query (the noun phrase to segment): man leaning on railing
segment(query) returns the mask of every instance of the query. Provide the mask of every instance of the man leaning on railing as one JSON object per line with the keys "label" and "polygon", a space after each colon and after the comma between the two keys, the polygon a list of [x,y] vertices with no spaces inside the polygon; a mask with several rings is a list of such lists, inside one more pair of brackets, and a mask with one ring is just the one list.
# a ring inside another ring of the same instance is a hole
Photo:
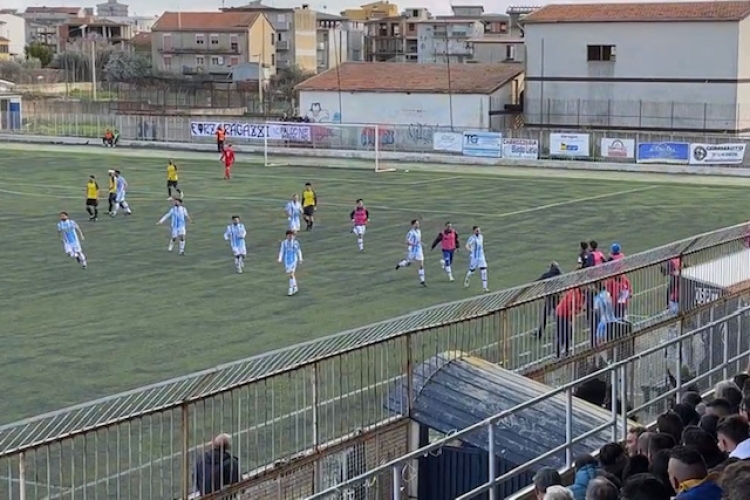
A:
{"label": "man leaning on railing", "polygon": [[227,434],[220,434],[214,438],[210,444],[211,448],[201,457],[196,461],[195,468],[195,479],[197,492],[201,495],[207,495],[218,491],[228,486],[239,482],[240,478],[239,469],[239,463],[237,458],[230,454],[231,442],[231,437]]}

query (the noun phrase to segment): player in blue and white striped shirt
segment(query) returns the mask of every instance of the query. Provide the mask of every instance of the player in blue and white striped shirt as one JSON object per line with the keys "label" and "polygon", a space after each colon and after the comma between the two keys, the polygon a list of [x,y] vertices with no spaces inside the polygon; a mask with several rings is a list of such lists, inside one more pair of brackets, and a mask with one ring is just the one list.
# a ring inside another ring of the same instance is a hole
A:
{"label": "player in blue and white striped shirt", "polygon": [[412,262],[416,262],[418,266],[418,274],[421,286],[426,287],[425,278],[423,246],[419,221],[415,219],[411,221],[411,228],[406,237],[407,253],[407,257],[396,265],[395,269],[397,270],[403,267],[410,266]]}
{"label": "player in blue and white striped shirt", "polygon": [[115,203],[113,210],[109,215],[114,218],[117,214],[119,208],[122,208],[127,215],[133,214],[126,200],[126,193],[128,186],[128,184],[119,170],[115,170],[115,182],[116,188],[115,199]]}
{"label": "player in blue and white striped shirt", "polygon": [[87,261],[81,247],[81,242],[84,238],[82,231],[76,222],[68,218],[67,212],[60,212],[60,221],[57,225],[57,229],[63,243],[65,253],[76,260],[85,269],[87,266]]}
{"label": "player in blue and white striped shirt", "polygon": [[171,219],[171,238],[168,247],[168,251],[172,252],[175,242],[179,240],[179,254],[184,256],[185,248],[185,239],[187,222],[192,222],[187,210],[182,204],[182,200],[178,198],[174,198],[172,208],[157,222],[157,226],[163,224],[167,219]]}
{"label": "player in blue and white striped shirt", "polygon": [[289,224],[288,229],[295,232],[299,232],[300,228],[300,221],[303,211],[299,198],[297,194],[293,194],[291,199],[285,206],[285,212],[287,216]]}
{"label": "player in blue and white striped shirt", "polygon": [[489,292],[488,283],[488,279],[487,264],[484,251],[484,240],[479,226],[473,226],[473,233],[466,243],[466,249],[469,253],[470,261],[469,268],[464,281],[464,286],[469,287],[471,276],[479,268],[482,282],[482,286],[485,293]]}
{"label": "player in blue and white striped shirt", "polygon": [[240,217],[236,215],[232,217],[232,223],[228,225],[224,234],[224,239],[230,242],[235,261],[235,266],[238,273],[242,273],[244,269],[244,262],[246,255],[246,247],[245,238],[247,233],[244,225],[240,221]]}
{"label": "player in blue and white striped shirt", "polygon": [[299,291],[295,274],[297,265],[303,262],[303,256],[299,242],[295,238],[295,231],[291,230],[286,230],[286,239],[281,242],[278,258],[278,262],[284,264],[285,270],[289,277],[289,284],[288,295],[290,296],[295,294]]}

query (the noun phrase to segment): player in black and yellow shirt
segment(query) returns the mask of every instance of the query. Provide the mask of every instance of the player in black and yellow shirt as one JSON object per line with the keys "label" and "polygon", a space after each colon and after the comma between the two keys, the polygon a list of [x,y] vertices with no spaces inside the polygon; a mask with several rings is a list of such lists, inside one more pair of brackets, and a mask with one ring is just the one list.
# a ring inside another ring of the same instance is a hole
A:
{"label": "player in black and yellow shirt", "polygon": [[168,200],[172,200],[172,189],[178,193],[178,198],[182,199],[184,196],[178,185],[178,170],[172,159],[170,159],[167,166],[167,182]]}
{"label": "player in black and yellow shirt", "polygon": [[112,215],[116,202],[116,176],[114,170],[109,170],[108,175],[109,175],[108,194],[108,213]]}
{"label": "player in black and yellow shirt", "polygon": [[306,230],[308,231],[312,230],[314,223],[314,215],[317,205],[317,197],[315,192],[312,188],[311,183],[306,183],[301,197],[303,212],[303,217],[307,224]]}
{"label": "player in black and yellow shirt", "polygon": [[86,199],[86,209],[90,216],[89,221],[96,221],[98,217],[98,201],[99,187],[94,175],[90,175],[87,184],[86,190],[87,194]]}

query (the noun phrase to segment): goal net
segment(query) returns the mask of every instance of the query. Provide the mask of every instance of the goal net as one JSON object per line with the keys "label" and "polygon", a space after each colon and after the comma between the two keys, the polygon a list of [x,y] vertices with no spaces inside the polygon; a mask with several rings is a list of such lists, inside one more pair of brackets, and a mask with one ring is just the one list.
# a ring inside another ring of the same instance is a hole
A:
{"label": "goal net", "polygon": [[263,149],[264,162],[266,166],[301,165],[323,165],[345,167],[363,166],[374,169],[376,173],[396,171],[392,166],[384,164],[382,156],[383,144],[390,144],[390,139],[384,136],[389,131],[377,125],[344,124],[336,123],[270,122],[266,122]]}

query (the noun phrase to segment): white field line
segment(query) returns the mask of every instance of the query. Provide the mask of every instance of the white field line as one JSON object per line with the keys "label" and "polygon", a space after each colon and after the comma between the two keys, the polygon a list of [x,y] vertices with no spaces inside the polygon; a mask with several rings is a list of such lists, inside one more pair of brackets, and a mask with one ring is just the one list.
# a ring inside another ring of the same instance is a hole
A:
{"label": "white field line", "polygon": [[[492,213],[444,211],[374,205],[370,205],[369,208],[386,211],[426,214],[453,215],[500,218],[546,210],[554,208],[630,194],[656,189],[662,186],[656,185],[607,193],[557,202],[508,212],[492,214]],[[234,196],[217,196],[186,196],[186,204],[191,200],[206,201],[242,201],[281,204],[286,203],[287,199],[277,198]],[[22,196],[43,197],[49,197],[65,199],[83,199],[83,196],[68,196],[37,193],[29,193],[0,189],[0,193]],[[68,186],[33,184],[25,184],[35,187],[40,187],[70,190],[74,187]],[[330,203],[326,202],[321,204],[322,208],[326,206],[351,208],[353,204]],[[154,195],[154,200],[159,199],[154,191],[141,191],[136,189],[129,192],[136,194]],[[12,187],[23,184],[8,184]]]}
{"label": "white field line", "polygon": [[[74,488],[67,488],[66,493],[73,492],[135,473],[166,461],[173,460],[181,455],[180,451],[143,464]],[[389,378],[350,392],[319,402],[319,408],[323,408],[329,405],[335,404],[358,395],[396,382],[403,378],[403,374]],[[231,435],[239,437],[250,432],[256,431],[291,418],[313,411],[313,405],[308,405],[303,408],[252,426]],[[633,299],[663,289],[666,285],[660,285],[642,291],[633,295]],[[536,328],[527,331],[513,336],[514,339],[535,335]],[[485,350],[499,344],[497,340],[470,352],[472,353]],[[188,453],[193,453],[205,447],[205,445],[198,445],[190,448]],[[539,347],[550,346],[551,342],[539,343]],[[241,444],[241,439],[236,439],[237,444]]]}

